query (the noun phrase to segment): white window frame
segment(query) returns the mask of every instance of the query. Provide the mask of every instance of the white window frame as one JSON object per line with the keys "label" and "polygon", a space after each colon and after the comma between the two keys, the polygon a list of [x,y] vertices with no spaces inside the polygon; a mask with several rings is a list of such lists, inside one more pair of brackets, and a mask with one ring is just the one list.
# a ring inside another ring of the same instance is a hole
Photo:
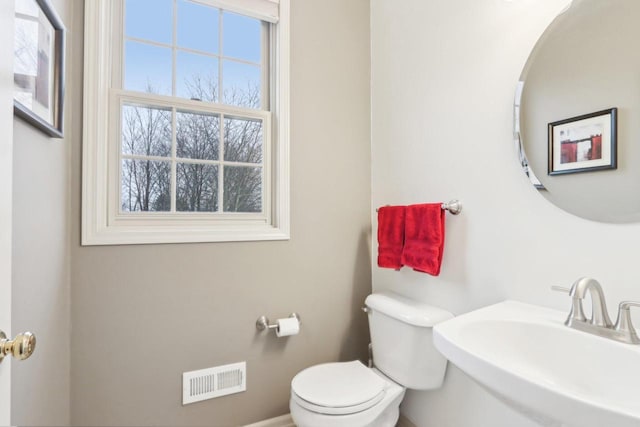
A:
{"label": "white window frame", "polygon": [[[289,163],[289,0],[251,0],[195,0],[203,3],[277,23],[270,25],[270,82],[269,86],[270,111],[258,110],[250,114],[244,109],[237,114],[242,117],[252,117],[262,121],[266,144],[271,144],[263,160],[263,214],[183,212],[144,212],[128,213],[120,212],[120,170],[121,106],[123,102],[135,101],[135,96],[113,87],[111,82],[120,81],[121,76],[114,75],[113,61],[120,62],[122,57],[114,58],[120,50],[124,36],[122,32],[116,37],[113,33],[114,25],[119,25],[123,0],[91,0],[85,4],[83,170],[82,195],[82,245],[146,244],[167,243],[284,240],[289,239],[290,228]],[[235,107],[205,106],[198,101],[171,99],[170,105],[166,97],[145,95],[140,100],[145,104],[232,115]]]}

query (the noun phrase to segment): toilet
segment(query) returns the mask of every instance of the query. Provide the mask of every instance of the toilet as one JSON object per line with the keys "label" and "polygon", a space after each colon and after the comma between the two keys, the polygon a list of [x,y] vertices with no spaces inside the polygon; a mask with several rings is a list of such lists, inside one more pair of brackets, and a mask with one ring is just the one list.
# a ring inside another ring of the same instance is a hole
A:
{"label": "toilet", "polygon": [[297,427],[394,427],[399,417],[399,406],[407,389],[424,390],[440,388],[444,379],[447,361],[435,348],[432,341],[432,329],[434,325],[453,317],[451,313],[443,309],[414,301],[392,292],[382,292],[369,295],[364,302],[368,313],[373,355],[373,368],[368,368],[359,361],[329,363],[312,366],[298,373],[293,379],[291,385],[290,412]]}

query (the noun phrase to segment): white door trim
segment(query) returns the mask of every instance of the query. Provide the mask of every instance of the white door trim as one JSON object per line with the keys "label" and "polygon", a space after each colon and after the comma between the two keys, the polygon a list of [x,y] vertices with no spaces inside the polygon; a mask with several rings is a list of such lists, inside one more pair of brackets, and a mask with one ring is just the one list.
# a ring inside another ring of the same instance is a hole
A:
{"label": "white door trim", "polygon": [[[12,249],[12,176],[13,154],[13,57],[14,35],[14,1],[4,1],[0,13],[0,68],[0,215],[0,327],[9,337],[11,333],[11,271],[12,263],[11,259]],[[6,358],[0,365],[0,425],[10,425],[11,395],[10,358]]]}

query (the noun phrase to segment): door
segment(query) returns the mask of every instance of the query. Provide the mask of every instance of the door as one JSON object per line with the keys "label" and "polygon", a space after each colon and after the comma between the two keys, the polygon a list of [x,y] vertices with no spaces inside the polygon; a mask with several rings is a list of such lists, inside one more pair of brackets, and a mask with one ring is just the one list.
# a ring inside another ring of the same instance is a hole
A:
{"label": "door", "polygon": [[[0,329],[11,337],[11,295],[12,205],[12,159],[13,137],[13,65],[14,1],[2,0],[2,4],[0,8]],[[0,364],[0,425],[10,425],[10,396],[11,386],[10,369],[11,357],[6,357]]]}

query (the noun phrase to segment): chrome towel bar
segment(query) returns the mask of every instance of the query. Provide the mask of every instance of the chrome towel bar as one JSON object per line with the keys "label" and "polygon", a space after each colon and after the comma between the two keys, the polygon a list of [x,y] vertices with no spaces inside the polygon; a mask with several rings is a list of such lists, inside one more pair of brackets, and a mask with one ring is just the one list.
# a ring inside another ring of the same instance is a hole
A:
{"label": "chrome towel bar", "polygon": [[[457,215],[461,213],[462,209],[462,204],[459,200],[455,199],[453,199],[446,203],[442,203],[441,205],[441,209],[449,211],[452,215]],[[376,209],[376,212],[378,212],[378,209]]]}
{"label": "chrome towel bar", "polygon": [[442,203],[441,208],[441,209],[449,211],[451,214],[456,215],[460,214],[462,210],[462,204],[459,200],[455,199],[453,200],[452,200],[447,203]]}

